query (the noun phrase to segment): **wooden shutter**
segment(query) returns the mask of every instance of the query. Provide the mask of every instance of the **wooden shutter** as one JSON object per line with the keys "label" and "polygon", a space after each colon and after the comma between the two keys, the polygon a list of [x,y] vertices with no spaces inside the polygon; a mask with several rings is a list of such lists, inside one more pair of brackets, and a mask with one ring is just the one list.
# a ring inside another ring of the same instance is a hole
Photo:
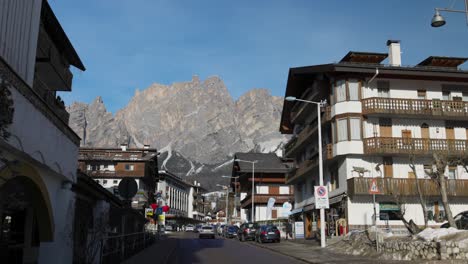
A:
{"label": "wooden shutter", "polygon": [[381,118],[380,120],[379,118],[380,133],[380,137],[392,137],[392,124],[391,119],[385,118]]}
{"label": "wooden shutter", "polygon": [[392,157],[385,157],[383,158],[384,172],[384,177],[391,178],[393,177],[393,161]]}
{"label": "wooden shutter", "polygon": [[274,209],[272,211],[272,219],[276,219],[277,217],[277,211],[278,210]]}
{"label": "wooden shutter", "polygon": [[279,195],[279,186],[269,186],[269,194],[274,195]]}
{"label": "wooden shutter", "polygon": [[412,133],[411,130],[402,130],[403,145],[404,144],[411,144]]}
{"label": "wooden shutter", "polygon": [[454,128],[452,127],[446,127],[446,139],[452,140],[456,139],[455,138]]}

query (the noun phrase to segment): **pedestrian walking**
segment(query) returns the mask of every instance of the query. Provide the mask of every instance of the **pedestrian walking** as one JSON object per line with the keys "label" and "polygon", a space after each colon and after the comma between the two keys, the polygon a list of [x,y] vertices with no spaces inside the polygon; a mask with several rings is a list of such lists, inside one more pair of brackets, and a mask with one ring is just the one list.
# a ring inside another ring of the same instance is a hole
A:
{"label": "pedestrian walking", "polygon": [[286,224],[286,239],[287,241],[289,236],[290,236],[292,240],[292,225],[289,220]]}

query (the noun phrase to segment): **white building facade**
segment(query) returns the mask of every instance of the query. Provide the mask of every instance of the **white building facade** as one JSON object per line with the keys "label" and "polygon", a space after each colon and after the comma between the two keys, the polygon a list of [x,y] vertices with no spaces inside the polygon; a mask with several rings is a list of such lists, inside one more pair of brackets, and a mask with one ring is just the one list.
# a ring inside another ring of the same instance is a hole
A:
{"label": "white building facade", "polygon": [[[402,228],[403,223],[397,216],[401,204],[405,219],[414,221],[419,225],[424,225],[424,219],[417,192],[417,182],[422,186],[430,218],[429,225],[438,225],[444,221],[444,211],[436,182],[430,179],[428,173],[433,167],[433,153],[438,152],[459,157],[465,156],[468,143],[468,72],[457,67],[467,60],[463,58],[430,57],[414,67],[401,67],[400,41],[388,41],[390,58],[387,66],[380,63],[389,55],[385,53],[351,52],[338,63],[290,69],[286,95],[313,101],[327,100],[328,105],[322,109],[322,139],[324,166],[324,183],[329,189],[330,207],[326,215],[327,224],[333,227],[340,225],[350,229],[360,229],[373,225],[375,215],[377,225],[384,227]],[[285,146],[285,155],[296,160],[296,169],[289,174],[288,182],[295,185],[295,219],[305,221],[306,237],[313,237],[319,221],[315,207],[314,186],[318,186],[317,114],[315,105],[285,102],[280,130],[286,134],[293,134],[293,139]],[[461,165],[446,167],[445,175],[448,180],[449,202],[453,215],[468,209],[468,193],[465,188],[468,181],[468,174]],[[373,197],[369,190],[374,184],[378,190],[374,215]],[[415,164],[416,173],[411,169],[410,164]]]}
{"label": "white building facade", "polygon": [[[47,2],[39,0],[23,1],[6,0],[1,2],[0,17],[0,78],[2,89],[6,88],[10,92],[14,110],[12,123],[7,127],[10,137],[0,139],[0,223],[2,238],[0,251],[7,258],[2,260],[13,263],[70,263],[73,257],[73,229],[75,195],[70,188],[77,182],[77,158],[80,139],[68,125],[68,115],[62,102],[56,95],[56,91],[71,91],[72,75],[69,68],[70,64],[84,71],[84,67]],[[10,244],[8,248],[2,247]]]}

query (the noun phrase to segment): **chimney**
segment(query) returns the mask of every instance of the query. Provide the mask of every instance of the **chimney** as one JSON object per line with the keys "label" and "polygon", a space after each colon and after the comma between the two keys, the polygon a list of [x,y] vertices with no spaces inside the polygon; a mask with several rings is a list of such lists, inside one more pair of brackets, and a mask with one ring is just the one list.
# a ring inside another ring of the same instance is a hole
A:
{"label": "chimney", "polygon": [[124,143],[120,145],[122,151],[126,151],[127,149],[127,144],[124,144]]}
{"label": "chimney", "polygon": [[389,64],[392,66],[401,66],[401,57],[400,40],[388,40],[387,43],[387,45],[389,49]]}

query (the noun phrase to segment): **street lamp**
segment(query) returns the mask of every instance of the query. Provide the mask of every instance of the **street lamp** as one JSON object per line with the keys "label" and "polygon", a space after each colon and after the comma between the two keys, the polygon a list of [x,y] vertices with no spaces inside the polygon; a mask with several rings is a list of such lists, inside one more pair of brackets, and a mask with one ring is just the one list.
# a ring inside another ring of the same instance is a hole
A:
{"label": "street lamp", "polygon": [[226,205],[225,220],[226,226],[228,223],[228,203],[229,191],[229,187],[224,185],[217,184],[217,186],[222,187],[224,189],[226,189]]}
{"label": "street lamp", "polygon": [[252,165],[252,195],[251,193],[252,201],[251,218],[253,224],[255,222],[254,213],[254,209],[255,187],[254,183],[255,181],[255,174],[254,176],[255,168],[255,163],[259,162],[257,160],[251,161],[244,160],[238,159],[233,160],[236,162],[242,162],[251,163]]}
{"label": "street lamp", "polygon": [[468,0],[465,0],[465,10],[457,10],[446,8],[435,8],[435,13],[431,21],[431,26],[434,27],[440,27],[446,24],[446,22],[444,18],[440,13],[440,11],[450,12],[461,13],[465,13],[467,21],[467,26],[468,24]]}
{"label": "street lamp", "polygon": [[[317,102],[300,99],[297,98],[292,96],[289,96],[284,99],[287,101],[298,101],[307,103],[314,104],[317,106],[317,119],[318,141],[319,163],[319,185],[322,186],[324,185],[323,180],[323,171],[322,148],[321,125],[321,107],[323,107],[326,103],[326,99],[325,101]],[[320,231],[321,237],[321,247],[325,247],[326,246],[325,237],[325,213],[324,208],[320,208],[320,225],[321,233]]]}
{"label": "street lamp", "polygon": [[229,176],[224,175],[220,177],[226,178],[235,179],[234,194],[234,205],[235,209],[234,212],[234,216],[237,217],[237,199],[236,201],[237,195],[237,181],[239,177],[239,176],[234,177],[230,176]]}

